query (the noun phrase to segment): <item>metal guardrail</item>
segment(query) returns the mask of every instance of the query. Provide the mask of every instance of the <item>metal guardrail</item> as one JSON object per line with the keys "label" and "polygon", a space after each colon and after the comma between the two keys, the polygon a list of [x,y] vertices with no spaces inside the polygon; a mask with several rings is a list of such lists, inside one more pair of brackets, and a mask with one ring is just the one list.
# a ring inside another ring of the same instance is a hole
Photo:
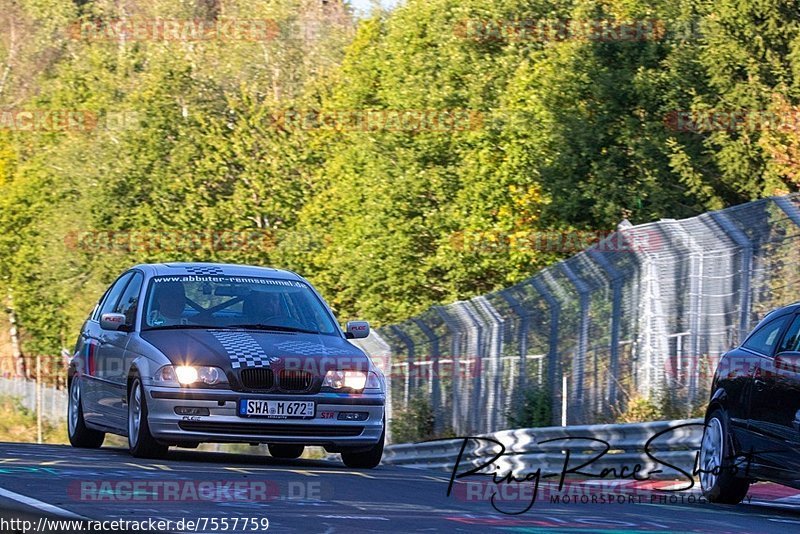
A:
{"label": "metal guardrail", "polygon": [[[628,466],[628,472],[638,464],[642,474],[650,474],[652,478],[666,478],[685,477],[678,469],[686,473],[692,472],[702,437],[703,419],[690,419],[629,424],[597,425],[509,430],[478,436],[484,440],[468,440],[458,468],[459,473],[486,463],[503,451],[493,464],[498,469],[490,468],[483,471],[487,474],[496,473],[500,476],[512,471],[517,478],[542,469],[541,473],[561,473],[566,463],[574,468],[597,457],[607,446],[598,440],[609,443],[609,451],[581,471],[599,474],[604,469],[615,469],[618,474],[623,466]],[[453,471],[465,439],[444,440],[386,446],[383,460],[384,464]],[[649,440],[648,450],[650,455],[644,449]]]}

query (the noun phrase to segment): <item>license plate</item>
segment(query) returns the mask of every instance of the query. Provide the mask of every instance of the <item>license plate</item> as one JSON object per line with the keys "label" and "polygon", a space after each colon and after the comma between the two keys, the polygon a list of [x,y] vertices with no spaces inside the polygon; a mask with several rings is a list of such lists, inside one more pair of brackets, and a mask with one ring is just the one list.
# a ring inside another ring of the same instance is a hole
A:
{"label": "license plate", "polygon": [[272,419],[311,419],[315,417],[315,403],[311,401],[256,400],[250,399],[241,399],[239,405],[239,415],[243,417],[260,417]]}

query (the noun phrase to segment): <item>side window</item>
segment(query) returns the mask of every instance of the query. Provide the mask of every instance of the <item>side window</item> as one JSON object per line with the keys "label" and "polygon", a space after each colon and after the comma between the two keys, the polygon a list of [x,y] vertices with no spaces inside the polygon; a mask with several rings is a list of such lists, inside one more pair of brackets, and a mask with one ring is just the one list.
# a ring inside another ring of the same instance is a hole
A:
{"label": "side window", "polygon": [[754,332],[744,344],[743,347],[767,356],[771,356],[779,338],[781,331],[791,316],[784,316],[769,322]]}
{"label": "side window", "polygon": [[114,312],[126,315],[126,325],[132,327],[135,323],[136,312],[138,308],[139,298],[144,277],[143,274],[136,272],[115,307]]}
{"label": "side window", "polygon": [[778,350],[778,353],[788,351],[800,351],[800,315],[797,315],[785,335]]}
{"label": "side window", "polygon": [[117,280],[117,281],[107,293],[100,307],[100,312],[97,316],[107,313],[112,313],[122,293],[133,275],[133,273],[127,273]]}

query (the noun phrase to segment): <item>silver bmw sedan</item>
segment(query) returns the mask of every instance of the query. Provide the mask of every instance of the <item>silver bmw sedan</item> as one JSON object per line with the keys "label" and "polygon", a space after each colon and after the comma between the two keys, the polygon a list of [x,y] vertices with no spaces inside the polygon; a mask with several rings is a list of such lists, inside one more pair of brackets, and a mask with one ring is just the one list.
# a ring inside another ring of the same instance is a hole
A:
{"label": "silver bmw sedan", "polygon": [[298,458],[306,445],[323,446],[328,452],[339,452],[348,467],[371,468],[380,464],[385,438],[385,377],[364,352],[348,341],[369,336],[369,323],[354,320],[342,331],[328,305],[308,281],[291,272],[261,267],[196,263],[143,264],[126,271],[108,289],[84,324],[68,370],[69,397],[68,434],[73,447],[96,448],[102,445],[106,432],[127,437],[132,456],[150,458],[164,456],[169,446],[194,447],[203,442],[267,443],[271,455],[280,458]]}

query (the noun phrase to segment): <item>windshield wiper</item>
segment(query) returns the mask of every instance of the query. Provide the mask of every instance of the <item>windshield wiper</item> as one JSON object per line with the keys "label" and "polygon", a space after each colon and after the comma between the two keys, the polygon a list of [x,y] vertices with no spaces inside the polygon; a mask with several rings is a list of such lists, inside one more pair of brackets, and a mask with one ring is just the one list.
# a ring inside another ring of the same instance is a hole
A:
{"label": "windshield wiper", "polygon": [[217,329],[217,327],[206,325],[193,325],[188,324],[184,325],[169,325],[149,327],[143,331],[152,331],[174,329],[206,329],[204,330],[213,329]]}
{"label": "windshield wiper", "polygon": [[320,333],[314,330],[313,330],[277,325],[255,324],[241,324],[237,325],[231,325],[227,328],[235,328],[259,330],[270,331],[316,334]]}

